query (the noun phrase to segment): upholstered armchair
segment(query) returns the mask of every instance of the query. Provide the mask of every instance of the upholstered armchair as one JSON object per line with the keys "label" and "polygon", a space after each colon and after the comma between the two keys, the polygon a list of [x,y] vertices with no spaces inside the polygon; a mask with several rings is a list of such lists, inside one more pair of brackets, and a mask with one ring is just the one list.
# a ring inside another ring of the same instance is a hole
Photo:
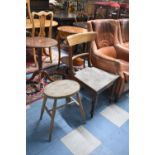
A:
{"label": "upholstered armchair", "polygon": [[122,93],[128,89],[129,73],[129,53],[124,46],[124,48],[119,48],[120,45],[124,45],[123,43],[124,39],[121,40],[123,42],[120,42],[121,30],[120,27],[120,22],[119,20],[107,19],[97,19],[99,20],[94,20],[88,21],[88,30],[97,32],[97,36],[95,41],[92,41],[92,46],[91,59],[92,64],[96,67],[115,74],[119,74],[121,76],[120,77],[117,83],[116,92],[116,100],[120,97]]}

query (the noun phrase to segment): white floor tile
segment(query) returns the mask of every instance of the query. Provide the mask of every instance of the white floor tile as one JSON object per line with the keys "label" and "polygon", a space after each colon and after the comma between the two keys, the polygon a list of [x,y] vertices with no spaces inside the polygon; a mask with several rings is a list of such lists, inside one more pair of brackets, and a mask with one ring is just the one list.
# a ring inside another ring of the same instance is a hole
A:
{"label": "white floor tile", "polygon": [[105,108],[101,113],[101,115],[102,115],[108,119],[110,121],[119,127],[120,127],[129,119],[129,115],[128,112],[127,112],[115,104],[111,104],[111,105]]}
{"label": "white floor tile", "polygon": [[93,151],[95,149],[102,143],[87,130],[82,126],[81,126],[79,127],[68,134],[61,139],[61,140],[71,152],[75,155],[87,155]]}
{"label": "white floor tile", "polygon": [[30,105],[26,105],[26,110],[31,108],[31,106]]}

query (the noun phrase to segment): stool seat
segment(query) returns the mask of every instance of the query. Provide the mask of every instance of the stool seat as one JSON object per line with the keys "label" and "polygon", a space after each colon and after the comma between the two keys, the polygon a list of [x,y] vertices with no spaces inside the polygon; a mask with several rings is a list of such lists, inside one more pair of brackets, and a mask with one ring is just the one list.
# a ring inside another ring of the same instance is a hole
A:
{"label": "stool seat", "polygon": [[53,82],[47,85],[44,90],[44,94],[48,97],[55,98],[59,99],[62,98],[69,96],[71,96],[78,92],[79,92],[80,88],[80,86],[78,82],[71,80],[59,80],[54,82]]}

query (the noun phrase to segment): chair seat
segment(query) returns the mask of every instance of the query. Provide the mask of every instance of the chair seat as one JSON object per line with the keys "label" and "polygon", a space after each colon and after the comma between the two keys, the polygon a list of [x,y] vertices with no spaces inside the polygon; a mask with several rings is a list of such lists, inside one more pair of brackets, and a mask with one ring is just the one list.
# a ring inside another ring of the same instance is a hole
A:
{"label": "chair seat", "polygon": [[44,90],[44,93],[47,97],[59,99],[57,98],[64,98],[68,96],[71,96],[78,92],[80,90],[80,86],[76,81],[70,80],[59,80],[54,82],[53,82],[47,85]]}
{"label": "chair seat", "polygon": [[81,82],[90,88],[94,91],[98,93],[101,91],[102,91],[115,81],[118,77],[118,75],[115,75],[99,69],[94,67],[89,67],[85,68],[77,72],[76,73],[75,78],[76,78]]}

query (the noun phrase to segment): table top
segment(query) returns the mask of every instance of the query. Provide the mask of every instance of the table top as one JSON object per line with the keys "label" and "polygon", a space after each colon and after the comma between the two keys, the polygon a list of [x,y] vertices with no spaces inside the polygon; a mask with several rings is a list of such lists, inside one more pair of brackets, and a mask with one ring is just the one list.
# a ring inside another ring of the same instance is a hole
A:
{"label": "table top", "polygon": [[79,27],[73,26],[59,26],[58,29],[58,31],[65,32],[72,34],[80,33],[87,32],[87,29]]}
{"label": "table top", "polygon": [[74,22],[73,25],[79,27],[87,29],[87,22]]}
{"label": "table top", "polygon": [[[32,28],[32,24],[30,20],[31,19],[26,19],[26,29],[31,29]],[[39,19],[34,19],[36,29],[37,28],[41,27],[40,26],[40,22]],[[48,27],[50,24],[50,20],[46,20],[45,23],[45,27]],[[52,25],[53,27],[58,25],[58,22],[54,21],[52,21]]]}
{"label": "table top", "polygon": [[26,37],[26,45],[27,47],[36,48],[48,48],[54,46],[58,45],[57,44],[57,40],[51,38],[41,37]]}
{"label": "table top", "polygon": [[76,72],[75,77],[81,82],[86,85],[94,91],[98,93],[102,91],[115,81],[119,76],[117,75],[112,74],[94,67],[89,67],[85,68]]}
{"label": "table top", "polygon": [[80,86],[78,82],[71,80],[58,80],[56,81],[51,83],[46,86],[45,86],[44,90],[44,94],[49,97],[56,98],[62,98],[74,95],[76,93],[80,90]]}
{"label": "table top", "polygon": [[54,15],[54,19],[57,20],[75,20],[75,19],[77,15],[76,13],[69,13],[64,11],[62,12],[61,10],[60,12],[56,12]]}

